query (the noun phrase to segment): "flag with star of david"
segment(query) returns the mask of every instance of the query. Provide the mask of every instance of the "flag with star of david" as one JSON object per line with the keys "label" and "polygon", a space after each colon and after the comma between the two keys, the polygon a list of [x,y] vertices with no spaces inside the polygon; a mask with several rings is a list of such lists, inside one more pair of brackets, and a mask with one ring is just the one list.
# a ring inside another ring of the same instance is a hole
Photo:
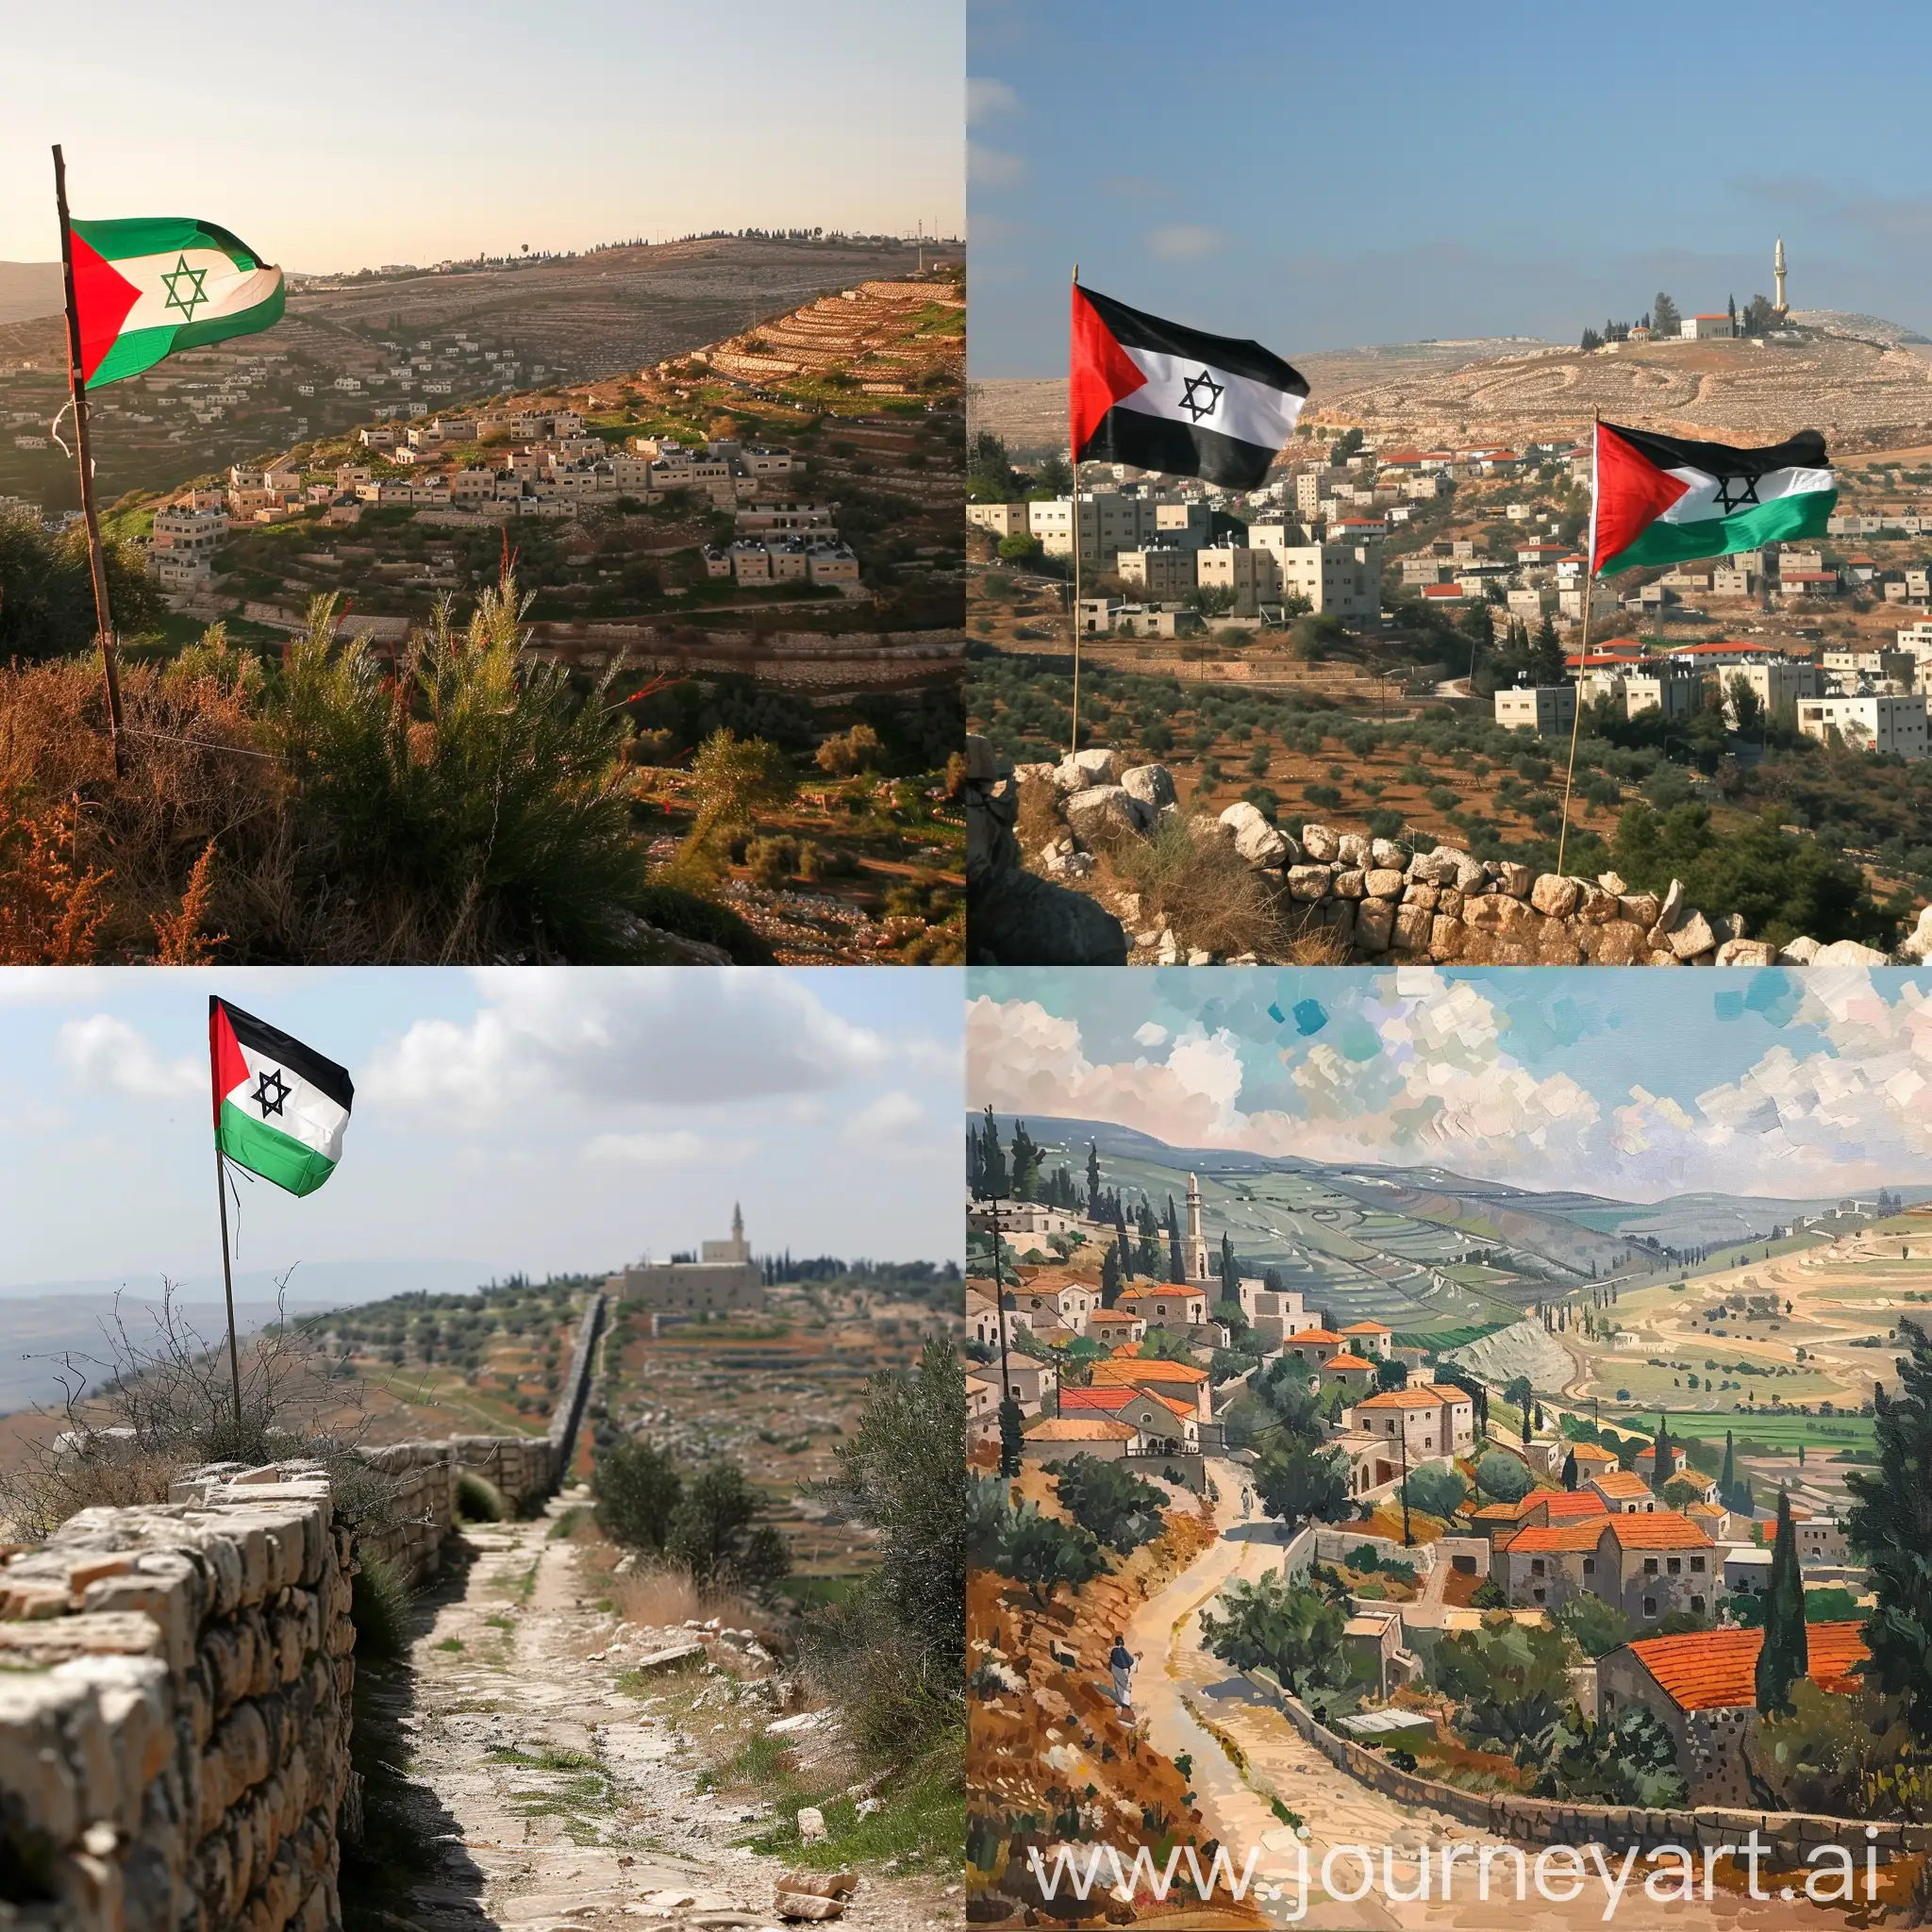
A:
{"label": "flag with star of david", "polygon": [[209,1024],[215,1133],[220,1151],[235,1163],[299,1196],[312,1192],[325,1182],[338,1164],[355,1093],[348,1072],[282,1031],[210,995]]}
{"label": "flag with star of david", "polygon": [[1254,341],[1212,335],[1150,315],[1077,284],[1074,285],[1069,390],[1074,459],[1106,458],[1161,473],[1200,477],[1228,488],[1257,487],[1293,431],[1309,385],[1292,366]]}
{"label": "flag with star of david", "polygon": [[1771,447],[1740,447],[1672,437],[1600,422],[1595,431],[1591,542],[1591,569],[1599,575],[1757,549],[1765,544],[1824,536],[1837,497],[1837,483],[1821,432],[1807,430]]}
{"label": "flag with star of david", "polygon": [[193,217],[69,221],[82,386],[91,391],[149,369],[173,352],[266,329],[282,318],[285,299],[282,271],[260,258],[230,231]]}

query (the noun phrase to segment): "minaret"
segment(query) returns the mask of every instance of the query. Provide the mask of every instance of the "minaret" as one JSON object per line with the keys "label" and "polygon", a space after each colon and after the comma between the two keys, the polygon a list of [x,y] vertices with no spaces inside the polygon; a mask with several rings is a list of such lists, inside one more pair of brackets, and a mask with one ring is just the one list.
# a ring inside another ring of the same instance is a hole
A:
{"label": "minaret", "polygon": [[1188,1236],[1187,1268],[1190,1281],[1195,1283],[1206,1282],[1209,1275],[1208,1255],[1202,1229],[1201,1200],[1198,1177],[1191,1174],[1187,1196]]}
{"label": "minaret", "polygon": [[743,1261],[749,1259],[749,1252],[744,1240],[744,1227],[740,1205],[735,1202],[731,1226],[732,1241],[737,1260]]}
{"label": "minaret", "polygon": [[1783,241],[1779,237],[1775,245],[1774,268],[1775,288],[1774,309],[1781,319],[1787,313],[1786,286],[1787,264]]}

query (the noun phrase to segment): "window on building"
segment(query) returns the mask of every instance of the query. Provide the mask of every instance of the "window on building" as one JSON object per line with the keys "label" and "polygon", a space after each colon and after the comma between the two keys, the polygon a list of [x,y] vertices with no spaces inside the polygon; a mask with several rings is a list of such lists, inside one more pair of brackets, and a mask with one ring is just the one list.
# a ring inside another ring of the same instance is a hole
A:
{"label": "window on building", "polygon": [[1706,1567],[1706,1558],[1700,1555],[1693,1555],[1689,1561],[1691,1574],[1704,1574]]}
{"label": "window on building", "polygon": [[1582,1574],[1587,1576],[1592,1576],[1595,1573],[1595,1558],[1591,1557],[1584,1557],[1582,1563]]}
{"label": "window on building", "polygon": [[1657,1613],[1657,1600],[1653,1597],[1647,1596],[1642,1599],[1642,1613],[1646,1618],[1655,1617]]}
{"label": "window on building", "polygon": [[1677,1575],[1682,1574],[1682,1559],[1675,1557],[1669,1557],[1667,1561],[1668,1574]]}
{"label": "window on building", "polygon": [[1658,1563],[1657,1557],[1644,1558],[1643,1567],[1644,1574],[1653,1576],[1658,1574]]}
{"label": "window on building", "polygon": [[1693,1594],[1690,1600],[1690,1607],[1694,1614],[1701,1614],[1705,1611],[1706,1602],[1705,1597],[1701,1594]]}

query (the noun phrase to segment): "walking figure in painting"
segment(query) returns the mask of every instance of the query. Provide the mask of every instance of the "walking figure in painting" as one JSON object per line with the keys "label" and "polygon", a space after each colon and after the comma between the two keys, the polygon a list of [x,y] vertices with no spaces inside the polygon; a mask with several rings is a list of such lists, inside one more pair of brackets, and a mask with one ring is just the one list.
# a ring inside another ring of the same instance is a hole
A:
{"label": "walking figure in painting", "polygon": [[1113,1694],[1118,1707],[1124,1711],[1131,1708],[1131,1673],[1139,1658],[1137,1655],[1129,1652],[1124,1645],[1124,1635],[1117,1635],[1108,1660],[1112,1674]]}

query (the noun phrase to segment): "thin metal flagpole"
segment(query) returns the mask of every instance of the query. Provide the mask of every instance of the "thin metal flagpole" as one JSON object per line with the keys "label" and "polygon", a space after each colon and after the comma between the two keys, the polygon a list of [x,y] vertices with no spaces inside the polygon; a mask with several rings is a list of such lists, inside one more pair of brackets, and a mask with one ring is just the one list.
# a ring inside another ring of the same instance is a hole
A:
{"label": "thin metal flagpole", "polygon": [[239,1357],[232,1287],[229,1231],[226,1214],[224,1158],[218,1135],[215,1145],[215,1163],[222,1241],[228,1346],[238,1445],[239,1449],[242,1419],[242,1407],[239,1367]]}
{"label": "thin metal flagpole", "polygon": [[52,148],[62,258],[70,368],[70,395],[75,416],[81,505],[88,541],[99,641],[103,662],[115,776],[125,776],[125,753],[122,735],[122,710],[105,559],[94,496],[86,387],[82,375],[82,351],[62,147],[57,142]]}
{"label": "thin metal flagpole", "polygon": [[1599,440],[1600,409],[1593,409],[1591,436],[1591,510],[1587,533],[1583,592],[1582,632],[1573,712],[1573,727],[1562,808],[1557,873],[1562,876],[1582,702],[1582,687],[1588,664],[1593,591],[1597,488],[1597,452]]}
{"label": "thin metal flagpole", "polygon": [[[1074,562],[1072,619],[1074,663],[1070,727],[1069,757],[1077,752],[1081,629],[1081,552],[1079,473],[1080,469],[1077,431],[1074,417],[1071,357],[1070,353],[1069,388],[1070,465],[1070,519]],[[1073,289],[1078,289],[1078,263],[1074,264],[1072,279]]]}

